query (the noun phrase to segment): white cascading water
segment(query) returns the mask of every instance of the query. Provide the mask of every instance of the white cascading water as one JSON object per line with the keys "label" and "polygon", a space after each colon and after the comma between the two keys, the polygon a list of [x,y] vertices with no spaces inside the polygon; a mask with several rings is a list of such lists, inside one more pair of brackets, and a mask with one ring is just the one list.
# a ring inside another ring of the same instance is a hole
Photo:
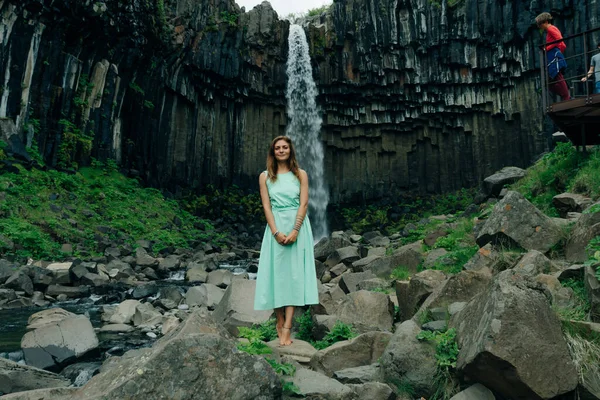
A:
{"label": "white cascading water", "polygon": [[322,122],[316,103],[317,89],[313,78],[308,45],[304,31],[299,25],[291,25],[288,41],[289,47],[289,52],[287,64],[287,73],[288,81],[286,93],[287,103],[287,109],[289,121],[286,130],[286,135],[292,139],[295,146],[300,166],[307,171],[310,186],[309,213],[313,231],[314,239],[318,240],[328,235],[326,213],[329,197],[324,178],[324,151],[320,136],[320,131]]}

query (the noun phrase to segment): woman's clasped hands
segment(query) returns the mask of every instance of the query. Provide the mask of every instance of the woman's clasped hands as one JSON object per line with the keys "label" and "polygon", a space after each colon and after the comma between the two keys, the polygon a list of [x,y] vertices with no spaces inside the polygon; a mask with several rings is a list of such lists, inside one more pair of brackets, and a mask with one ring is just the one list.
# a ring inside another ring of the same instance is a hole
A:
{"label": "woman's clasped hands", "polygon": [[283,244],[285,245],[289,244],[292,244],[296,242],[298,234],[298,231],[294,229],[291,233],[286,236],[285,237]]}

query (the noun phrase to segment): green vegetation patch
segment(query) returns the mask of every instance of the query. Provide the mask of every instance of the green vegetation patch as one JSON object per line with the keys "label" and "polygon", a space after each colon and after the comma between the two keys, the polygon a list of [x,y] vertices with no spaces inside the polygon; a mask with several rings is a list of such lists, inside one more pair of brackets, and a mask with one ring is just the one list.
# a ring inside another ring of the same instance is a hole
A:
{"label": "green vegetation patch", "polygon": [[563,307],[555,309],[561,320],[565,320],[584,321],[588,320],[589,313],[591,308],[586,291],[584,282],[582,278],[576,279],[572,278],[561,282],[562,286],[572,289],[573,295],[572,304],[568,307]]}
{"label": "green vegetation patch", "polygon": [[322,340],[315,340],[313,335],[314,327],[311,313],[309,308],[302,316],[296,318],[296,322],[299,326],[298,332],[296,336],[298,339],[306,341],[310,343],[318,350],[326,348],[337,342],[350,339],[356,337],[357,335],[352,325],[343,323],[343,322],[337,320],[333,327]]}
{"label": "green vegetation patch", "polygon": [[309,17],[321,15],[323,13],[325,13],[329,11],[332,5],[333,4],[329,4],[327,5],[323,5],[323,6],[311,9],[309,9],[307,14]]}
{"label": "green vegetation patch", "polygon": [[0,175],[0,228],[0,234],[12,241],[14,246],[3,246],[0,250],[2,256],[10,255],[23,259],[30,257],[37,259],[58,260],[65,257],[59,250],[63,243],[80,244],[90,255],[95,253],[99,239],[106,239],[134,245],[136,240],[143,239],[156,242],[153,248],[155,252],[169,246],[188,248],[193,241],[221,241],[223,236],[214,232],[214,227],[207,221],[194,216],[180,207],[174,200],[166,199],[160,191],[150,188],[143,188],[136,180],[128,178],[117,172],[116,164],[94,162],[95,167],[83,168],[78,173],[70,174],[57,171],[26,170],[20,167],[20,173],[9,173]]}
{"label": "green vegetation patch", "polygon": [[407,267],[403,266],[398,266],[391,272],[390,277],[393,280],[397,280],[404,281],[409,279],[411,275],[410,271]]}
{"label": "green vegetation patch", "polygon": [[454,376],[459,349],[456,340],[456,330],[453,328],[443,332],[437,331],[433,332],[427,331],[422,331],[417,335],[417,339],[421,341],[426,341],[435,343],[436,347],[436,354],[435,354],[437,370],[435,376],[436,390],[431,399],[434,400],[445,400],[449,399],[458,392],[459,386]]}
{"label": "green vegetation patch", "polygon": [[433,248],[443,248],[449,252],[440,260],[431,268],[453,274],[461,272],[464,266],[477,252],[479,247],[475,242],[475,238],[473,233],[474,221],[471,219],[460,219],[457,223],[456,228],[450,232],[447,236],[438,238]]}
{"label": "green vegetation patch", "polygon": [[[463,189],[442,195],[426,196],[415,196],[407,195],[399,196],[400,200],[391,204],[377,205],[371,205],[364,207],[340,207],[337,212],[342,217],[344,225],[359,234],[370,231],[378,230],[386,234],[392,234],[403,230],[408,223],[417,223],[422,219],[435,215],[458,214],[472,204],[477,188]],[[407,243],[422,239],[421,235],[428,227],[420,226],[417,232],[411,232],[410,238],[405,238]],[[432,221],[431,224],[439,224],[439,221]]]}
{"label": "green vegetation patch", "polygon": [[337,342],[346,340],[351,339],[358,335],[350,324],[346,324],[340,321],[337,321],[331,330],[322,340],[318,341],[312,343],[315,348],[319,350],[326,348]]}
{"label": "green vegetation patch", "polygon": [[512,190],[518,191],[538,208],[549,216],[558,216],[558,213],[552,204],[552,198],[557,195],[566,191],[586,195],[595,199],[600,196],[600,155],[600,151],[597,147],[589,153],[578,152],[570,143],[559,143],[553,151],[545,155],[533,166],[528,169],[526,176],[511,186]]}

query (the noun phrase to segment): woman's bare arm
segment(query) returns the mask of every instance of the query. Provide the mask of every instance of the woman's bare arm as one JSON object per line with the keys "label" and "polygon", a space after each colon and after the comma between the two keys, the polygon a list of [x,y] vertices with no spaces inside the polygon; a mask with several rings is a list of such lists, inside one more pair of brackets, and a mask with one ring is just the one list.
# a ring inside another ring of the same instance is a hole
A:
{"label": "woman's bare arm", "polygon": [[294,243],[296,240],[299,231],[306,216],[308,210],[309,196],[309,189],[308,178],[307,174],[304,170],[300,170],[300,204],[297,212],[296,219],[294,227],[290,233],[288,234],[284,244]]}
{"label": "woman's bare arm", "polygon": [[[272,234],[276,233],[277,229],[274,217],[271,206],[268,190],[266,183],[267,176],[262,172],[259,177],[259,183],[261,199],[266,220]],[[280,243],[284,240],[286,235],[282,232],[281,232],[274,238]]]}

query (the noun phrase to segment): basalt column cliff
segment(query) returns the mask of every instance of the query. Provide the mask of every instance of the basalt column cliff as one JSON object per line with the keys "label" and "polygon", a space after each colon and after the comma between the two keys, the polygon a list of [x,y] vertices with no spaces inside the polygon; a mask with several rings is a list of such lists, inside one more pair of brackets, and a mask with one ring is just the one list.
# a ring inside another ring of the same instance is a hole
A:
{"label": "basalt column cliff", "polygon": [[[0,82],[0,125],[3,136],[19,154],[17,136],[26,145],[37,145],[47,164],[68,168],[91,160],[111,158],[155,186],[170,188],[238,184],[255,186],[270,138],[284,133],[287,121],[285,99],[288,22],[280,21],[267,2],[245,13],[230,0],[0,0]],[[570,3],[545,1],[409,0],[336,0],[328,13],[305,22],[323,119],[326,174],[333,201],[375,197],[405,190],[438,192],[469,186],[504,165],[526,165],[548,147],[540,105],[537,46],[543,39],[532,20],[540,11],[551,10],[564,35],[599,26],[600,7],[596,1],[575,0]]]}

